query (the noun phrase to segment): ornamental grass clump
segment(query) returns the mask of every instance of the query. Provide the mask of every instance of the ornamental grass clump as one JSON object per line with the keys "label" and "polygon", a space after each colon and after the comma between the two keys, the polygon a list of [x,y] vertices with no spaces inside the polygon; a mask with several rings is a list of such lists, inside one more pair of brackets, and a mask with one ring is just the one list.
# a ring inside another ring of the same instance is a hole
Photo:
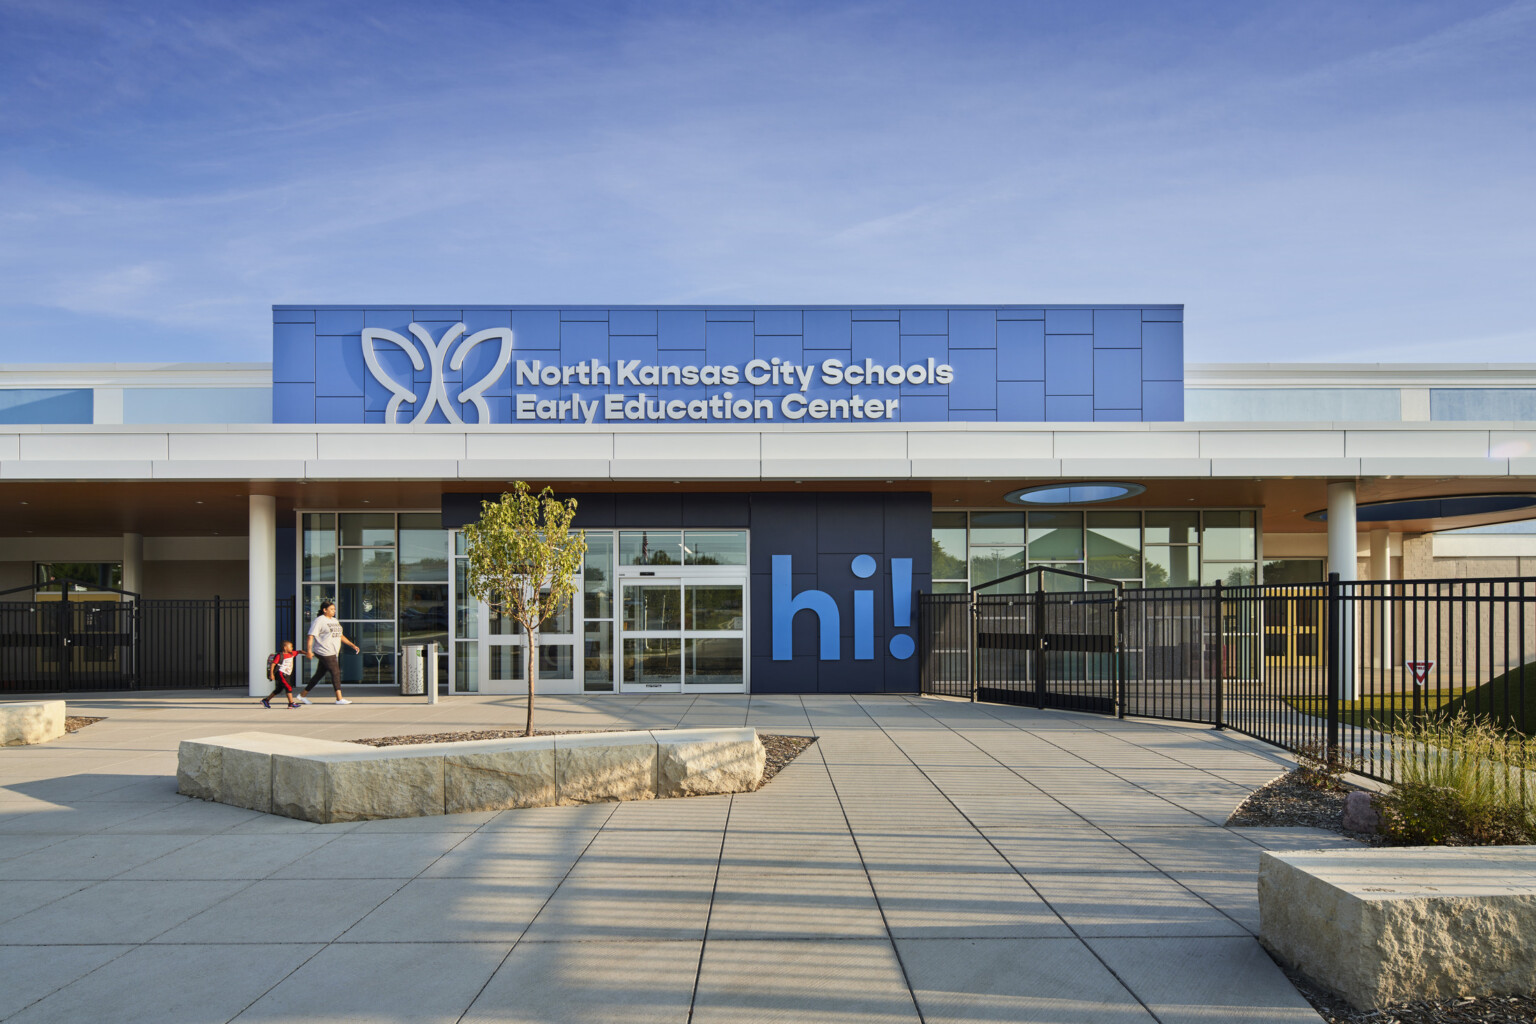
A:
{"label": "ornamental grass clump", "polygon": [[1395,845],[1500,845],[1536,843],[1536,752],[1523,735],[1462,712],[1448,719],[1429,718],[1399,722],[1389,737],[1391,762],[1396,778],[1392,792],[1380,798],[1383,834]]}

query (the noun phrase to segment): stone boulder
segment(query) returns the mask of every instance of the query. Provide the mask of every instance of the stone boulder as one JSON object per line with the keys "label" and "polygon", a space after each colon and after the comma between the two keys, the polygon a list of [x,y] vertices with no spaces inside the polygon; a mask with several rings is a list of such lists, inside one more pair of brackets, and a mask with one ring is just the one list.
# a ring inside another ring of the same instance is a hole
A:
{"label": "stone boulder", "polygon": [[760,784],[766,764],[766,751],[753,728],[739,728],[666,730],[653,733],[657,743],[658,765],[657,796],[674,797],[751,791]]}
{"label": "stone boulder", "polygon": [[278,755],[273,757],[271,811],[276,814],[323,823],[438,815],[444,814],[444,755],[441,748],[448,744],[432,744],[379,749],[363,745],[361,752],[348,752]]}
{"label": "stone boulder", "polygon": [[273,759],[274,755],[299,755],[372,750],[365,745],[260,732],[247,732],[180,741],[178,752],[178,792],[184,795],[264,812],[272,811]]}
{"label": "stone boulder", "polygon": [[657,742],[650,731],[562,735],[555,737],[556,803],[563,805],[610,801],[649,799],[656,797]]}
{"label": "stone boulder", "polygon": [[444,776],[445,814],[553,805],[556,801],[556,765],[555,742],[552,737],[526,737],[501,740],[475,741],[441,745],[444,749]]}
{"label": "stone boulder", "polygon": [[40,744],[61,737],[65,734],[66,703],[62,700],[0,702],[0,746]]}
{"label": "stone boulder", "polygon": [[1374,834],[1379,831],[1381,820],[1380,814],[1374,807],[1372,794],[1362,791],[1353,791],[1346,798],[1342,821],[1343,828],[1354,832]]}

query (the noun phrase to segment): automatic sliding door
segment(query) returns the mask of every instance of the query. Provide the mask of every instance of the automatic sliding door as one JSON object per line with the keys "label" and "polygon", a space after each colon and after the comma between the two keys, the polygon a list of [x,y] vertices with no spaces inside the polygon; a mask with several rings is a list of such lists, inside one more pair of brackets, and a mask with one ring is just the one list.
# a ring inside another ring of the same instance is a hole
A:
{"label": "automatic sliding door", "polygon": [[622,689],[627,692],[677,692],[681,690],[683,672],[682,605],[682,584],[678,579],[645,579],[624,581],[622,585]]}
{"label": "automatic sliding door", "polygon": [[740,692],[744,691],[745,587],[744,582],[711,580],[684,583],[684,692]]}

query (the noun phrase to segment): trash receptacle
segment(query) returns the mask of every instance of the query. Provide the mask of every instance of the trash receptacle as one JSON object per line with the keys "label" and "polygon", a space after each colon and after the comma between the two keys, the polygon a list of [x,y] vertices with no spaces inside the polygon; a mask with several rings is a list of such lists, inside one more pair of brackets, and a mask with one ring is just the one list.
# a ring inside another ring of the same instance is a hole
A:
{"label": "trash receptacle", "polygon": [[400,695],[416,696],[424,694],[424,653],[425,645],[419,644],[403,645],[401,650],[400,681]]}

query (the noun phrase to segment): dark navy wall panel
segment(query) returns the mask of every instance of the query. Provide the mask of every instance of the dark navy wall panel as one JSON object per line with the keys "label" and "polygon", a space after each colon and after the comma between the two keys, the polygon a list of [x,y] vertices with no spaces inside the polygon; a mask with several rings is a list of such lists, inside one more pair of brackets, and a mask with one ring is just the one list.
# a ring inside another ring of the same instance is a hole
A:
{"label": "dark navy wall panel", "polygon": [[[1104,419],[1163,420],[1182,417],[1183,307],[1172,306],[695,308],[503,307],[273,307],[273,420],[279,423],[382,422],[393,390],[375,377],[362,360],[363,328],[389,329],[421,351],[409,328],[414,322],[437,342],[462,322],[465,338],[479,331],[510,327],[513,335],[513,366],[490,382],[500,342],[472,348],[459,371],[451,368],[457,340],[441,363],[450,405],[467,424],[480,419],[472,405],[456,401],[462,390],[481,380],[492,423],[540,422],[517,419],[516,394],[557,402],[579,396],[591,402],[606,393],[688,401],[732,392],[735,399],[769,399],[774,413],[760,422],[822,424],[835,420],[789,419],[779,400],[802,387],[784,382],[680,385],[625,382],[617,379],[619,364],[742,367],[753,359],[794,363],[817,368],[805,398],[897,398],[896,422],[988,421],[1025,422]],[[828,358],[850,365],[949,365],[955,373],[952,383],[826,384],[819,369]],[[433,371],[424,352],[422,370],[412,370],[408,354],[390,342],[375,344],[382,372],[411,391],[395,418],[409,422],[426,398]],[[611,379],[547,384],[515,380],[517,361],[558,367],[595,362],[608,368]],[[720,419],[713,416],[662,420],[701,427]],[[434,409],[431,422],[447,422],[440,409]]]}

